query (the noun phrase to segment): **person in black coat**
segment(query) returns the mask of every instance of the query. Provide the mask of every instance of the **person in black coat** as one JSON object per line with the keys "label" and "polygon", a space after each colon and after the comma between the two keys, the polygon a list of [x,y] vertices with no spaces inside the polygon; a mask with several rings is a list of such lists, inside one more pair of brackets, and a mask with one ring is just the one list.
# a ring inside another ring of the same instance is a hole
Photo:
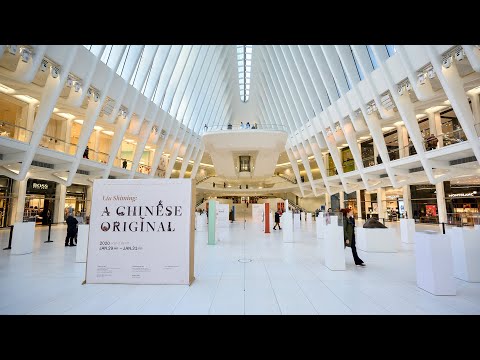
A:
{"label": "person in black coat", "polygon": [[279,228],[279,230],[281,230],[280,223],[280,219],[281,213],[280,215],[280,211],[279,209],[276,213],[275,211],[275,226],[272,228],[276,230],[277,224]]}
{"label": "person in black coat", "polygon": [[69,215],[66,220],[67,226],[67,235],[65,241],[65,246],[76,246],[76,244],[74,244],[74,240],[76,236],[77,231],[77,227],[78,221],[73,215]]}

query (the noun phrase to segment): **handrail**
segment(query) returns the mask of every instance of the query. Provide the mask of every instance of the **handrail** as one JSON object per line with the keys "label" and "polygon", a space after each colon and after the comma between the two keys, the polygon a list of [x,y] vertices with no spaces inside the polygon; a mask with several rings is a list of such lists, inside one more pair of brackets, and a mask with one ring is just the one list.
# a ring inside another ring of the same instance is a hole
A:
{"label": "handrail", "polygon": [[[17,140],[22,142],[29,143],[32,135],[33,131],[21,126],[7,122],[8,121],[1,121],[0,124],[0,136],[7,137]],[[18,130],[16,129],[20,130],[15,134],[15,130]]]}
{"label": "handrail", "polygon": [[208,175],[204,177],[197,181],[196,184],[197,185],[203,182],[209,178],[214,177],[214,175]]}
{"label": "handrail", "polygon": [[220,125],[204,126],[203,133],[208,133],[218,131],[240,131],[259,130],[282,131],[286,132],[288,128],[284,125],[276,124],[257,124],[253,123],[247,128],[245,123],[243,126],[239,125],[231,125],[233,124],[224,125],[226,124]]}
{"label": "handrail", "polygon": [[297,182],[296,178],[292,179],[287,176],[283,174],[280,174],[279,172],[278,176],[294,184],[297,184]]}

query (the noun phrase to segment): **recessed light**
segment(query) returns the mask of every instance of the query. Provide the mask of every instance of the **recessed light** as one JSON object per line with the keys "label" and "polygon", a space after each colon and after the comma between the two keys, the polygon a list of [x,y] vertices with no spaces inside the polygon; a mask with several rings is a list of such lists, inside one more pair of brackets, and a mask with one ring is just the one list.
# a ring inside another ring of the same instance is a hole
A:
{"label": "recessed light", "polygon": [[84,120],[78,119],[76,119],[73,121],[79,124],[83,124]]}
{"label": "recessed light", "polygon": [[99,131],[104,129],[102,128],[104,127],[99,126],[94,126],[94,129]]}
{"label": "recessed light", "polygon": [[399,126],[404,125],[404,122],[403,121],[399,121],[394,123],[395,126]]}
{"label": "recessed light", "polygon": [[383,126],[382,131],[388,131],[394,129],[394,127],[384,127]]}
{"label": "recessed light", "polygon": [[362,136],[358,139],[365,140],[370,138],[370,136]]}

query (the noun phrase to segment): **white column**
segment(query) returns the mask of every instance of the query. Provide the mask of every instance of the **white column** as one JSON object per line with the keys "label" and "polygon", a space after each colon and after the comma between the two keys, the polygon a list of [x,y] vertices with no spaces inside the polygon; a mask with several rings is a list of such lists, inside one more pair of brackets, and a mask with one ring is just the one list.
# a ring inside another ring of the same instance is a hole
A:
{"label": "white column", "polygon": [[379,154],[378,155],[378,150],[374,142],[372,142],[373,146],[374,156],[374,160],[373,158],[374,163],[378,165],[377,161],[377,157]]}
{"label": "white column", "polygon": [[54,223],[63,223],[64,221],[65,197],[66,199],[66,186],[58,183],[56,186],[55,203],[55,218],[51,220]]}
{"label": "white column", "polygon": [[361,196],[361,192],[360,190],[356,190],[357,206],[357,212],[358,210],[357,218],[360,219],[362,218],[362,211]]}
{"label": "white column", "polygon": [[[397,128],[397,133],[399,152],[399,157],[402,158],[405,156],[404,153],[404,146],[406,145],[404,141],[403,130],[404,126],[400,125],[395,127]],[[407,142],[408,144],[408,141]]]}
{"label": "white column", "polygon": [[384,199],[385,201],[385,189],[383,188],[378,188],[377,193],[378,212],[379,219],[381,218],[385,218]]}
{"label": "white column", "polygon": [[68,119],[66,122],[66,136],[65,140],[66,142],[65,153],[74,155],[76,151],[76,148],[70,146],[71,142],[71,130],[73,122],[73,119]]}
{"label": "white column", "polygon": [[[436,135],[441,134],[443,133],[441,120],[441,116],[439,112],[436,112],[434,118],[434,124],[436,131]],[[443,147],[443,136],[442,136],[438,138],[438,148]]]}
{"label": "white column", "polygon": [[342,189],[340,192],[339,190],[339,197],[340,205],[340,209],[346,208],[345,207],[345,193]]}
{"label": "white column", "polygon": [[439,223],[446,222],[447,218],[446,211],[445,194],[444,189],[444,182],[440,182],[435,185],[436,187],[437,209],[438,208]]}
{"label": "white column", "polygon": [[90,216],[91,210],[91,206],[93,190],[93,186],[87,186],[86,206],[85,210],[86,212],[86,216]]}
{"label": "white column", "polygon": [[27,183],[27,179],[20,181],[14,181],[12,189],[14,194],[17,194],[17,201],[12,201],[12,207],[10,219],[10,225],[12,225],[16,222],[23,222],[23,217],[25,206],[26,191]]}
{"label": "white column", "polygon": [[413,219],[413,215],[411,199],[410,185],[406,185],[404,186],[403,187],[403,198],[405,210],[407,212],[407,216],[409,219]]}
{"label": "white column", "polygon": [[471,101],[473,114],[475,118],[475,120],[477,124],[480,123],[480,96],[477,92],[476,94],[468,94]]}

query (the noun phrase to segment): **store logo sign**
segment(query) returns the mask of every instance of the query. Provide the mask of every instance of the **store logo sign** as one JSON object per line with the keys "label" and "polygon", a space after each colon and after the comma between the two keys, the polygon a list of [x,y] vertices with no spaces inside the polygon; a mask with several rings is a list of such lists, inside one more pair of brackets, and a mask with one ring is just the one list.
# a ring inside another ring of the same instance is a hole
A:
{"label": "store logo sign", "polygon": [[33,183],[33,186],[32,184],[33,189],[37,189],[46,190],[48,189],[48,184],[37,183]]}
{"label": "store logo sign", "polygon": [[468,197],[473,196],[477,194],[477,191],[472,191],[474,192],[466,193],[462,193],[450,194],[447,196],[452,197]]}

